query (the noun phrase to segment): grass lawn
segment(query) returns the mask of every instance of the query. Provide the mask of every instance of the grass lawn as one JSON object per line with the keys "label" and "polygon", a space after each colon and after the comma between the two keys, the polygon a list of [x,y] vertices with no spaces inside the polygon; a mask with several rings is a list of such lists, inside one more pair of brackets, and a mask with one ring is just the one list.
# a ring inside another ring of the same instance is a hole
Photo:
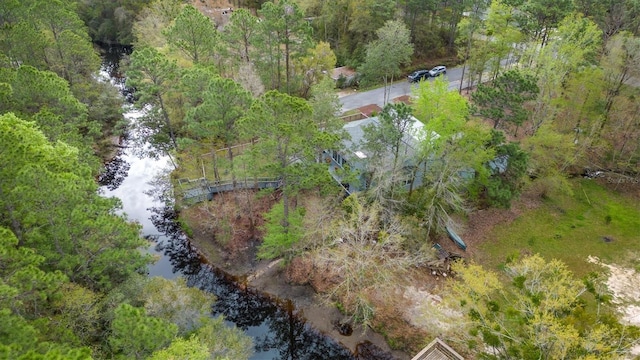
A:
{"label": "grass lawn", "polygon": [[525,254],[539,254],[548,260],[555,258],[564,261],[579,278],[593,271],[602,271],[602,267],[587,262],[587,256],[592,255],[598,257],[605,262],[634,267],[640,271],[640,261],[637,256],[640,252],[640,201],[620,195],[606,189],[592,180],[580,179],[574,181],[574,194],[548,199],[539,207],[524,213],[512,223],[495,227],[489,237],[496,240],[481,245],[485,266],[490,269],[498,269],[508,258]]}

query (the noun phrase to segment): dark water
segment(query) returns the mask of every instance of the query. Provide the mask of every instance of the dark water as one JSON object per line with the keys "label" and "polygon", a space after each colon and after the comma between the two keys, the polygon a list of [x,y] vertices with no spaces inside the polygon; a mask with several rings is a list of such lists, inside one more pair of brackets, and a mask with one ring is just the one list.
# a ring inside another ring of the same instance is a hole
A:
{"label": "dark water", "polygon": [[134,49],[130,46],[110,46],[106,45],[99,48],[102,60],[102,70],[108,74],[110,81],[123,90],[124,86],[125,78],[121,60],[131,54]]}
{"label": "dark water", "polygon": [[[175,221],[176,215],[171,206],[171,199],[167,177],[170,166],[167,158],[154,159],[134,157],[135,149],[128,148],[121,151],[115,160],[106,167],[106,171],[100,179],[104,195],[117,197],[122,201],[123,211],[131,220],[142,224],[142,234],[151,241],[147,251],[158,257],[158,261],[149,268],[149,275],[171,279],[180,276],[184,277],[190,286],[195,286],[213,294],[218,298],[212,310],[212,315],[223,315],[229,326],[236,326],[254,339],[255,354],[251,359],[313,360],[340,359],[394,359],[391,355],[385,353],[371,343],[363,343],[358,346],[358,354],[354,354],[331,338],[314,329],[306,323],[290,301],[271,297],[267,295],[241,286],[235,279],[207,263],[190,244],[188,240]],[[110,64],[110,59],[104,67],[106,74],[119,74],[118,67]],[[131,109],[125,115],[130,121],[134,121],[141,113]],[[125,83],[121,77],[112,82],[121,86]]]}
{"label": "dark water", "polygon": [[241,329],[253,338],[256,352],[253,359],[355,359],[354,355],[334,341],[315,330],[301,320],[294,306],[290,301],[271,297],[256,291],[244,288],[237,283],[234,278],[208,265],[189,244],[174,221],[175,213],[157,207],[153,222],[168,231],[168,237],[157,248],[170,259],[171,266],[187,279],[189,286],[195,286],[216,295],[218,299],[213,308],[213,315],[223,315],[228,323]]}

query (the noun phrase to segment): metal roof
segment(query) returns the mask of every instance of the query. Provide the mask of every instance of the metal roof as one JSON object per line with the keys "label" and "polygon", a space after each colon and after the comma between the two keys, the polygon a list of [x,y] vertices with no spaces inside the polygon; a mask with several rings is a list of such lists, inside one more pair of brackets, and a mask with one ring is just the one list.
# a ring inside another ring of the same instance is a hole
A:
{"label": "metal roof", "polygon": [[[378,117],[372,117],[346,123],[342,128],[349,134],[350,138],[343,141],[343,145],[347,152],[345,158],[350,159],[358,158],[359,159],[363,159],[371,156],[362,147],[364,139],[364,128],[368,125],[375,124],[375,125],[379,124]],[[414,118],[411,129],[404,136],[403,141],[407,149],[405,150],[414,151],[418,148],[420,141],[425,137],[424,132],[424,126],[422,122]]]}

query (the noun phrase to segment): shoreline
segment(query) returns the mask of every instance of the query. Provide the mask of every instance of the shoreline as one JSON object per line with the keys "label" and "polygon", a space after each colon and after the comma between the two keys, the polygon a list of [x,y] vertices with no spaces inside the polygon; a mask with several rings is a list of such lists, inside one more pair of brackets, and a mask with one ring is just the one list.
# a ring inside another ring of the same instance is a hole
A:
{"label": "shoreline", "polygon": [[[210,265],[242,281],[244,278],[244,286],[277,299],[291,301],[295,307],[298,316],[306,323],[324,335],[329,337],[349,350],[356,356],[359,344],[366,343],[371,343],[397,360],[409,360],[412,356],[405,352],[391,349],[384,336],[369,328],[366,329],[359,325],[353,325],[353,332],[350,336],[341,335],[334,323],[345,321],[347,317],[335,307],[324,304],[310,285],[296,285],[288,283],[285,279],[284,269],[280,260],[271,261],[251,259],[251,256],[244,256],[244,259],[237,259],[233,262],[211,260],[220,258],[220,254],[212,254],[214,244],[197,236],[192,236],[189,241],[205,260]],[[248,251],[249,255],[254,251]]]}

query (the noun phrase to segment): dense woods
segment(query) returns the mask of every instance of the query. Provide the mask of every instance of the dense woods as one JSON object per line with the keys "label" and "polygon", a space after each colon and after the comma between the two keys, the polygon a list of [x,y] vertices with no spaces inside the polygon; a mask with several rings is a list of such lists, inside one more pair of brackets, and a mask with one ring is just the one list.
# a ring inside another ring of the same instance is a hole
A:
{"label": "dense woods", "polygon": [[167,358],[189,356],[204,358],[248,358],[252,351],[251,341],[238,330],[227,328],[221,318],[211,318],[210,308],[214,298],[187,286],[185,282],[146,278],[147,266],[153,260],[141,251],[149,243],[140,237],[140,226],[129,222],[119,211],[121,207],[118,199],[101,197],[96,178],[108,153],[113,152],[108,137],[120,135],[124,124],[122,117],[122,97],[111,84],[98,80],[100,59],[72,2],[52,1],[4,1],[1,12],[0,63],[0,236],[0,357],[10,359]]}
{"label": "dense woods", "polygon": [[[118,214],[119,201],[101,197],[95,180],[110,149],[109,137],[120,135],[128,125],[122,120],[120,93],[97,76],[101,60],[92,43],[133,45],[134,50],[124,63],[128,87],[135,89],[134,106],[144,110],[135,141],[148,144],[146,156],[169,155],[175,168],[172,177],[236,183],[259,178],[278,178],[277,204],[264,216],[267,225],[255,229],[264,239],[257,256],[267,259],[280,258],[310,271],[296,281],[315,283],[313,269],[323,271],[322,295],[329,303],[337,304],[352,320],[384,330],[375,317],[394,300],[377,291],[392,294],[418,270],[438,260],[432,242],[477,209],[508,208],[523,191],[532,191],[545,199],[572,192],[570,177],[587,172],[607,170],[632,179],[640,174],[640,3],[636,0],[502,0],[434,1],[324,0],[240,1],[224,4],[227,13],[213,15],[211,2],[170,0],[134,1],[8,0],[0,10],[0,352],[8,358],[193,358],[242,359],[251,356],[251,341],[208,314],[213,298],[178,281],[145,278],[145,266],[152,261],[138,250],[146,244],[139,236],[139,227]],[[586,358],[597,350],[604,359],[625,355],[638,330],[620,325],[610,308],[584,311],[607,301],[594,279],[580,283],[562,263],[531,256],[505,265],[506,280],[474,264],[455,268],[460,277],[447,290],[466,330],[458,341],[472,357],[486,351],[489,358]],[[365,128],[361,145],[373,159],[357,174],[346,164],[334,168],[344,183],[335,182],[322,155],[324,150],[344,151],[345,134],[334,82],[328,75],[339,64],[357,69],[359,86],[388,86],[413,69],[440,64],[464,67],[459,91],[450,91],[444,78],[421,82],[414,90],[411,105],[390,103],[379,113],[377,125]],[[367,180],[363,190],[344,199],[344,186],[362,174]],[[231,195],[238,209],[252,207],[249,198]],[[409,152],[405,140],[417,124],[421,129]]]}

